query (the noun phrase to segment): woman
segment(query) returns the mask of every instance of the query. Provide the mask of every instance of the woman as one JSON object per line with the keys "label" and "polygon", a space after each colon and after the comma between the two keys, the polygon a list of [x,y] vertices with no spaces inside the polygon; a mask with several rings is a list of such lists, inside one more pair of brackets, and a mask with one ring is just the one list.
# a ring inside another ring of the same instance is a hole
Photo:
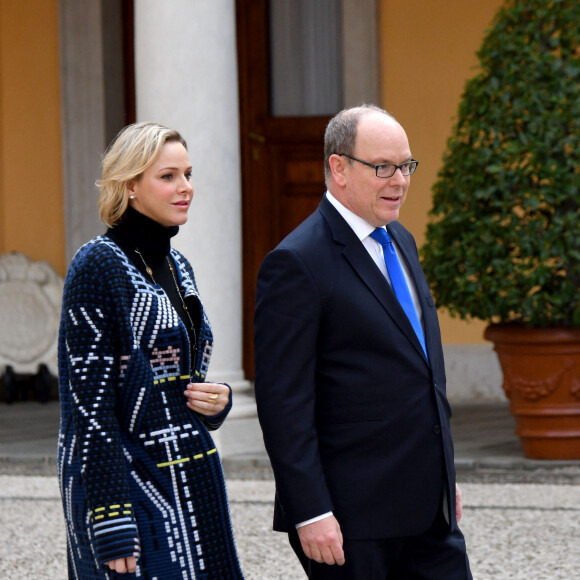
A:
{"label": "woman", "polygon": [[123,128],[103,158],[99,203],[100,217],[109,228],[106,234],[90,241],[75,254],[65,282],[59,345],[59,384],[61,407],[59,443],[59,477],[67,530],[69,579],[107,579],[128,572],[147,579],[243,579],[235,550],[222,471],[216,449],[208,431],[220,427],[231,407],[231,390],[226,384],[204,383],[212,347],[212,333],[196,287],[193,271],[187,260],[170,246],[170,240],[187,220],[193,189],[190,179],[192,170],[185,142],[178,132],[153,123],[139,123]]}

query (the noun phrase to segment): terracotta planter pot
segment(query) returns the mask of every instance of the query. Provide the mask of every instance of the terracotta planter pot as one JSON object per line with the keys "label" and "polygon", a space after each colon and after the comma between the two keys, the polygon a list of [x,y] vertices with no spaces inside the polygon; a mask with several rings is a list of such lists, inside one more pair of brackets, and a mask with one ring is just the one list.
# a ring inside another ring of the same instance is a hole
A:
{"label": "terracotta planter pot", "polygon": [[493,342],[503,373],[503,388],[510,401],[510,408],[517,421],[516,433],[520,438],[524,453],[528,458],[543,459],[580,459],[580,329],[550,328],[544,329],[523,327],[516,325],[490,325],[485,329],[484,338]]}

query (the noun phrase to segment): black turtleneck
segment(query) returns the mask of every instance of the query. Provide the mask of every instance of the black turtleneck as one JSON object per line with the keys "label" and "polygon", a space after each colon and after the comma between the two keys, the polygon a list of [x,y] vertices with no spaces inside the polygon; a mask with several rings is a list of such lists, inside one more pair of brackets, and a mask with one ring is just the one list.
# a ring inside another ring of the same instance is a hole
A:
{"label": "black turtleneck", "polygon": [[166,259],[170,251],[170,241],[179,231],[179,226],[165,227],[129,206],[121,222],[107,231],[106,235],[119,245],[129,258],[144,275],[149,278],[142,260],[135,249],[141,253],[148,266],[153,270],[155,279],[160,284],[164,286],[155,274],[158,270],[161,278],[164,271],[170,274]]}
{"label": "black turtleneck", "polygon": [[[179,231],[179,226],[165,227],[129,206],[121,222],[113,227],[107,230],[106,235],[116,243],[145,277],[150,281],[154,281],[163,288],[176,311],[187,328],[192,348],[195,349],[200,320],[200,313],[193,310],[188,303],[188,309],[195,327],[191,329],[190,320],[183,306],[183,302],[180,296],[170,269],[168,260],[172,260],[169,253],[171,248],[170,241]],[[147,273],[145,264],[150,267],[153,273],[152,277]],[[178,281],[177,267],[172,262]]]}

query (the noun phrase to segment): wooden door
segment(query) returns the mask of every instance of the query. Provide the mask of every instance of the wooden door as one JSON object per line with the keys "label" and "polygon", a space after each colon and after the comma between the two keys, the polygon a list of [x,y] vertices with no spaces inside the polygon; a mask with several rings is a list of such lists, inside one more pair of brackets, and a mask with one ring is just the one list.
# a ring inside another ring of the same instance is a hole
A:
{"label": "wooden door", "polygon": [[269,2],[265,0],[236,0],[240,102],[240,115],[242,166],[243,274],[244,350],[244,367],[247,379],[254,377],[253,328],[256,277],[263,258],[280,240],[316,209],[324,193],[323,142],[324,131],[330,116],[273,116],[270,99]]}

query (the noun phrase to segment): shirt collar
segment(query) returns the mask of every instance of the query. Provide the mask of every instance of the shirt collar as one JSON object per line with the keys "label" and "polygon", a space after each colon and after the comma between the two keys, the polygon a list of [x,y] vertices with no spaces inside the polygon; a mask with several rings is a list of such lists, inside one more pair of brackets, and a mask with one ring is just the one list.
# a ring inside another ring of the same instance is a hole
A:
{"label": "shirt collar", "polygon": [[336,209],[351,228],[355,234],[361,241],[370,235],[376,228],[367,222],[362,218],[347,208],[340,202],[327,190],[326,195],[328,200]]}

